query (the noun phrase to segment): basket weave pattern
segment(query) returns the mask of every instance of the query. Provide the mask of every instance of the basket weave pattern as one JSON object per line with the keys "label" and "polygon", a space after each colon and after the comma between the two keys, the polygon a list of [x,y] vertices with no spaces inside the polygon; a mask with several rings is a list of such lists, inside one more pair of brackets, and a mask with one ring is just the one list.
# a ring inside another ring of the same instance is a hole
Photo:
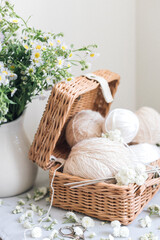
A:
{"label": "basket weave pattern", "polygon": [[[57,172],[55,177],[53,186],[54,188],[54,199],[53,206],[59,207],[64,209],[78,212],[83,213],[89,216],[99,218],[97,219],[108,221],[118,220],[124,225],[130,224],[143,209],[145,206],[152,198],[157,192],[160,188],[160,178],[156,178],[152,179],[152,174],[148,179],[145,184],[140,187],[136,184],[132,184],[128,186],[120,186],[113,184],[109,184],[104,182],[78,188],[70,189],[69,186],[64,186],[65,183],[75,182],[84,180],[84,179],[59,172]],[[54,169],[50,170],[50,183],[53,176]],[[154,163],[160,166],[160,159]]]}
{"label": "basket weave pattern", "polygon": [[[41,120],[40,124],[29,152],[29,158],[45,170],[50,169],[49,177],[51,182],[54,170],[60,165],[54,165],[54,162],[50,160],[51,154],[58,158],[68,159],[67,158],[71,150],[65,139],[65,129],[68,122],[74,115],[82,110],[87,109],[98,111],[104,116],[108,113],[111,105],[105,102],[99,83],[94,80],[90,80],[82,76],[77,78],[72,82],[67,83],[63,82],[55,85],[50,96],[45,110]],[[75,189],[70,189],[69,186],[64,186],[64,183],[82,181],[82,178],[64,173],[60,172],[64,169],[59,170],[56,174],[53,186],[55,192],[53,206],[84,213],[89,216],[95,217],[102,220],[109,220],[107,221],[119,220],[122,224],[126,225],[132,222],[135,218],[142,210],[147,203],[160,188],[160,178],[152,179],[152,174],[144,185],[140,187],[134,184],[127,186],[118,186],[114,184],[103,183],[99,183]],[[106,70],[100,70],[93,73],[104,78],[108,81],[113,98],[115,94],[120,80],[119,75]],[[155,163],[160,165],[160,160]]]}
{"label": "basket weave pattern", "polygon": [[[50,169],[54,163],[50,161],[50,156],[53,155],[58,158],[59,157],[66,159],[70,151],[70,148],[66,142],[65,137],[64,131],[67,123],[75,114],[82,110],[87,109],[91,109],[100,112],[104,117],[108,112],[110,107],[110,103],[106,103],[103,97],[99,84],[94,80],[90,80],[85,77],[81,76],[72,81],[68,83],[62,82],[55,85],[49,98],[48,103],[40,123],[38,130],[36,134],[29,153],[29,159],[36,162],[38,165],[44,169]],[[105,78],[109,82],[109,86],[113,97],[114,96],[118,86],[119,82],[119,75],[106,70],[101,70],[94,72],[94,74]]]}

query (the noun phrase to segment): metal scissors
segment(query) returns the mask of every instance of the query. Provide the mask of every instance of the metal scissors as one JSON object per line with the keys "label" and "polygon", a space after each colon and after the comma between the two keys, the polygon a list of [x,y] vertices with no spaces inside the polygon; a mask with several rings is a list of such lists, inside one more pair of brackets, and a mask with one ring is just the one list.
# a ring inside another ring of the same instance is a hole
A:
{"label": "metal scissors", "polygon": [[[80,240],[85,240],[84,236],[85,228],[84,229],[82,225],[74,224],[76,225],[68,226],[64,227],[59,229],[59,232],[62,237],[71,238],[71,239]],[[78,227],[77,226],[81,228],[83,232],[83,234],[79,236],[76,236],[75,232],[74,231],[74,227]],[[64,233],[65,230],[69,231],[69,233]]]}

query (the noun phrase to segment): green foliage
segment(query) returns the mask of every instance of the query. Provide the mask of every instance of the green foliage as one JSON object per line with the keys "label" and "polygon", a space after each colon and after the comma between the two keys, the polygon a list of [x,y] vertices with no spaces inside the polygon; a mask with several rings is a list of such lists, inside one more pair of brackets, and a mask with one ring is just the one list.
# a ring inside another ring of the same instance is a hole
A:
{"label": "green foliage", "polygon": [[73,78],[71,69],[73,65],[81,67],[81,70],[86,70],[89,66],[88,60],[94,58],[97,54],[93,52],[93,49],[97,47],[96,45],[85,46],[76,50],[72,43],[69,47],[64,43],[63,34],[61,33],[56,34],[51,32],[46,33],[40,30],[28,26],[28,20],[26,21],[18,15],[16,13],[13,6],[8,1],[2,0],[0,7],[0,124],[14,120],[20,116],[26,107],[28,102],[31,102],[34,96],[41,95],[46,90],[50,88],[59,81],[69,81]]}

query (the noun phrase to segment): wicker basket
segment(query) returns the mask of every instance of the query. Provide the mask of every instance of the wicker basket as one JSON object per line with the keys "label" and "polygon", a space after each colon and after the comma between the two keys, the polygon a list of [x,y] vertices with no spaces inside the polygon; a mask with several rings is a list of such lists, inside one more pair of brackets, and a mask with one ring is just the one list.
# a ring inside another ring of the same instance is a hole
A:
{"label": "wicker basket", "polygon": [[[67,159],[68,155],[71,150],[65,139],[65,127],[69,120],[78,112],[84,109],[91,109],[99,112],[104,116],[108,113],[110,106],[110,102],[108,105],[104,100],[100,86],[96,81],[81,76],[75,79],[75,81],[67,83],[58,83],[53,89],[33,142],[29,154],[29,158],[45,170],[50,168],[50,183],[52,178],[54,170],[58,165],[54,166],[54,162],[50,159],[51,155],[62,158]],[[160,179],[156,178],[152,179],[152,174],[144,185],[140,187],[135,184],[127,186],[118,186],[114,184],[100,183],[75,189],[71,189],[67,186],[64,186],[64,183],[79,181],[83,180],[82,178],[70,175],[62,172],[63,168],[55,174],[54,187],[55,193],[53,206],[84,213],[89,216],[95,217],[102,220],[109,220],[107,221],[119,220],[122,224],[126,225],[132,222],[135,218],[142,210],[147,203],[160,188]],[[116,74],[106,70],[95,71],[94,74],[105,78],[108,82],[113,98],[118,86],[120,77]],[[154,163],[160,165],[160,160]]]}

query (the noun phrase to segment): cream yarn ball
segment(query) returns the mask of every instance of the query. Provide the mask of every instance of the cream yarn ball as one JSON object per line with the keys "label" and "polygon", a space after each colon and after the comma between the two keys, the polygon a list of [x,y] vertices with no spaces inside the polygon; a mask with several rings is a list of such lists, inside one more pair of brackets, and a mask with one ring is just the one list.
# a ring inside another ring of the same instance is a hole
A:
{"label": "cream yarn ball", "polygon": [[129,149],[125,147],[122,143],[112,141],[106,138],[89,138],[91,139],[86,139],[76,144],[72,149],[65,163],[63,172],[66,173],[88,179],[105,178],[110,177],[115,175],[120,169],[124,167],[128,167],[133,165],[132,160],[132,155]]}
{"label": "cream yarn ball", "polygon": [[160,115],[157,111],[152,108],[148,107],[141,107],[136,113],[137,116],[139,120],[140,125],[139,130],[133,142],[140,143],[146,143],[155,144],[160,142]]}
{"label": "cream yarn ball", "polygon": [[160,159],[160,147],[158,147],[158,146],[146,143],[142,143],[140,144],[132,145],[130,146],[131,150],[135,153],[136,159],[140,162],[146,164],[151,163],[155,161]]}
{"label": "cream yarn ball", "polygon": [[137,134],[139,127],[139,121],[136,115],[131,111],[127,109],[125,109],[117,108],[110,112],[108,116],[106,116],[103,126],[103,130],[104,134],[105,132],[117,129],[120,130],[121,134],[122,137],[125,143],[130,143],[134,138]]}
{"label": "cream yarn ball", "polygon": [[71,146],[70,147],[74,146],[76,143],[84,139],[96,137],[100,137],[102,134],[102,125],[104,121],[104,119],[99,112],[94,111],[90,110],[82,110],[73,117],[69,122],[66,128],[66,132],[65,134],[67,143]]}

